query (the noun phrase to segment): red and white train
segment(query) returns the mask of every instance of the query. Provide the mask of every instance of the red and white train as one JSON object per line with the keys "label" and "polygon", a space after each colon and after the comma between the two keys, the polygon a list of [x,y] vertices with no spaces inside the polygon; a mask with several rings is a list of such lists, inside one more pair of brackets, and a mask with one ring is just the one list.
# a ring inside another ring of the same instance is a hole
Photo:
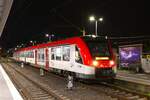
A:
{"label": "red and white train", "polygon": [[109,40],[110,39],[98,37],[83,36],[85,37],[76,37],[70,38],[63,40],[52,42],[47,43],[20,49],[13,54],[13,58],[18,61],[29,63],[37,67],[44,68],[45,70],[56,71],[61,73],[70,72],[74,74],[76,78],[93,79],[97,79],[97,78],[101,79],[114,78],[116,74],[114,70],[115,66],[115,59],[112,50]]}

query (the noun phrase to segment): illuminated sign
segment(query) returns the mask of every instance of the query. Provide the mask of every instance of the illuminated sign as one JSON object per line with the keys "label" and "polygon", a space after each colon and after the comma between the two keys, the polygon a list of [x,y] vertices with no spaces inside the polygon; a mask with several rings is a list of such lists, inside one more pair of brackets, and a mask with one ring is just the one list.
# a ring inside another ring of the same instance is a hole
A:
{"label": "illuminated sign", "polygon": [[109,60],[109,57],[97,57],[94,59],[99,60]]}
{"label": "illuminated sign", "polygon": [[120,61],[120,65],[124,67],[129,67],[130,65],[137,64],[141,63],[141,57],[142,53],[141,55],[142,51],[142,45],[131,45],[127,46],[123,46],[119,47],[119,51]]}

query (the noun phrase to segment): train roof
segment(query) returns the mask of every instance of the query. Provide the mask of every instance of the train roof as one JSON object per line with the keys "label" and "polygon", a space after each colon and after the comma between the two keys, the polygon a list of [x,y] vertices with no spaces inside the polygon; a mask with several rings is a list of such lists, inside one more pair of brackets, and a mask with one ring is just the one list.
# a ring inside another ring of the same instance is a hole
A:
{"label": "train roof", "polygon": [[33,46],[22,48],[16,51],[16,52],[25,51],[36,49],[49,47],[52,46],[67,45],[73,44],[80,45],[78,44],[83,44],[83,40],[87,41],[85,40],[89,41],[87,40],[91,41],[89,40],[97,40],[102,39],[100,40],[105,40],[108,38],[106,37],[99,37],[85,36],[81,36],[79,37],[73,37],[62,40],[55,41],[51,42],[47,42],[47,43],[40,44]]}
{"label": "train roof", "polygon": [[79,41],[82,41],[81,37],[71,37],[73,38],[69,38],[62,40],[61,40],[50,42],[40,44],[33,46],[22,48],[16,51],[17,52],[31,50],[36,49],[49,47],[52,46],[64,45],[75,44],[79,43]]}

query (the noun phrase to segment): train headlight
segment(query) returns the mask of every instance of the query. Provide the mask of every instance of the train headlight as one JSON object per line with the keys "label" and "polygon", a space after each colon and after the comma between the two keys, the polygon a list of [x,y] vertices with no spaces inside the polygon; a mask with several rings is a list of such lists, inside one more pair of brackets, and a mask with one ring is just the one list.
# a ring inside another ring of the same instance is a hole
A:
{"label": "train headlight", "polygon": [[111,66],[115,64],[115,63],[112,59],[109,63]]}
{"label": "train headlight", "polygon": [[99,64],[98,61],[93,61],[93,65],[96,66],[100,65]]}

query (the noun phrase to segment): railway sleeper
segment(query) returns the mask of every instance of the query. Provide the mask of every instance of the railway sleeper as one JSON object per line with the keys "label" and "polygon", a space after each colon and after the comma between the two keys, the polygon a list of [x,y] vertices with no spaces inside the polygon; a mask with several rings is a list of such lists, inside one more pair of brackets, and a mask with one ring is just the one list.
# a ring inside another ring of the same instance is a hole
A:
{"label": "railway sleeper", "polygon": [[31,90],[29,91],[35,94],[40,94],[38,95],[43,94],[47,93],[45,94],[49,94],[44,91],[40,90]]}
{"label": "railway sleeper", "polygon": [[31,88],[32,90],[30,91],[35,92],[39,91],[40,93],[41,89],[35,88],[33,88],[35,89]]}
{"label": "railway sleeper", "polygon": [[49,96],[49,94],[33,94],[33,97],[40,97]]}
{"label": "railway sleeper", "polygon": [[127,93],[123,91],[124,92],[120,92],[116,94],[122,95],[125,95]]}
{"label": "railway sleeper", "polygon": [[132,96],[134,95],[130,93],[127,93],[125,96],[127,97]]}
{"label": "railway sleeper", "polygon": [[138,98],[140,99],[136,99],[139,100],[149,100],[146,98]]}
{"label": "railway sleeper", "polygon": [[136,100],[140,98],[138,95],[133,96],[127,97],[125,97],[129,100]]}
{"label": "railway sleeper", "polygon": [[119,93],[121,91],[117,90],[113,90],[114,93]]}
{"label": "railway sleeper", "polygon": [[38,97],[33,97],[34,100],[46,100],[51,98],[55,98],[51,96],[46,96],[40,97],[36,96]]}

